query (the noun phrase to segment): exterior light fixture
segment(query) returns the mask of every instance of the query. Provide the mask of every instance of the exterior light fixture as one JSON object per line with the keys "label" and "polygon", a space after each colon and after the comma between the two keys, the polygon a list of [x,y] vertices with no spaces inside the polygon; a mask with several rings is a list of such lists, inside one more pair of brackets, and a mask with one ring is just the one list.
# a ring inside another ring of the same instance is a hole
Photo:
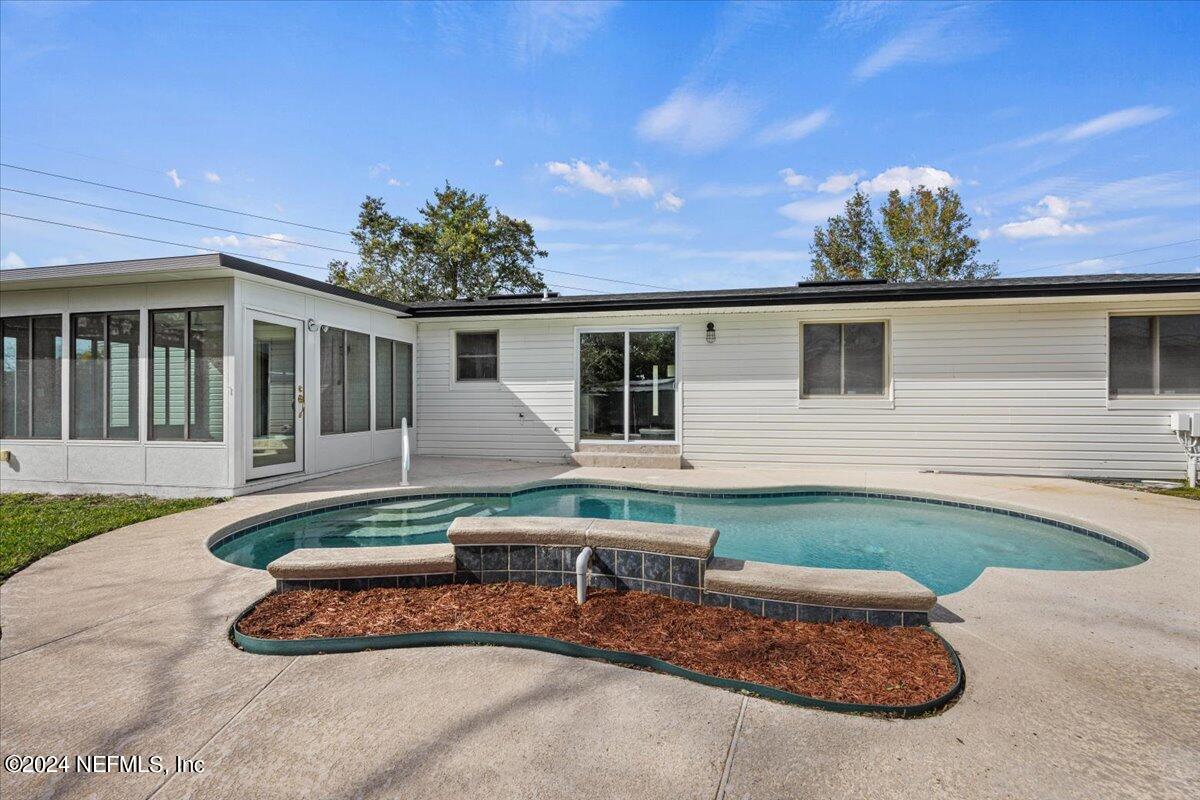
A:
{"label": "exterior light fixture", "polygon": [[316,319],[308,318],[306,327],[309,332],[316,332],[318,327],[317,322],[314,320]]}
{"label": "exterior light fixture", "polygon": [[710,344],[716,341],[716,335],[715,324],[711,321],[706,324],[706,331],[705,338],[706,342]]}

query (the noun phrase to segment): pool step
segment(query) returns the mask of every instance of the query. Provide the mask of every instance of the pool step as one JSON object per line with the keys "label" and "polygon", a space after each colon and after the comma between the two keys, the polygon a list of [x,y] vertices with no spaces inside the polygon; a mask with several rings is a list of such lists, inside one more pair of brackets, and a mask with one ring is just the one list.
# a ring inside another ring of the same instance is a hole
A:
{"label": "pool step", "polygon": [[473,513],[488,506],[479,503],[459,501],[437,501],[428,505],[397,507],[366,506],[341,510],[321,516],[320,521],[341,525],[350,523],[361,524],[401,526],[419,522],[439,520],[450,520],[458,516]]}
{"label": "pool step", "polygon": [[430,514],[417,517],[368,517],[331,520],[324,520],[317,524],[322,532],[347,535],[364,528],[369,528],[372,532],[368,535],[416,535],[446,530],[455,519],[466,516],[490,516],[495,513],[493,508],[473,504],[451,512]]}

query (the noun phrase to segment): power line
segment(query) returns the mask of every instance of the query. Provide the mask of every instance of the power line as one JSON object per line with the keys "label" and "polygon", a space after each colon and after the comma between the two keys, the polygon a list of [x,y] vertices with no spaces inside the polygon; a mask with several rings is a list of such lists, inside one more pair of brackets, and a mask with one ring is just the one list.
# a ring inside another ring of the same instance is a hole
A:
{"label": "power line", "polygon": [[1170,247],[1197,242],[1200,238],[1185,240],[1149,247],[1115,253],[1106,255],[1047,265],[1040,267],[1006,273],[1006,275],[1017,275],[1065,266],[1075,265],[1089,261],[1099,260]]}
{"label": "power line", "polygon": [[0,186],[0,190],[46,199],[99,209],[161,221],[262,239],[279,244],[286,244],[313,248],[351,255],[358,255],[357,252],[288,239],[282,240],[266,235],[257,234],[182,220],[154,215],[92,203],[38,193],[4,186]]}
{"label": "power line", "polygon": [[347,232],[280,219],[181,199],[78,178],[6,163],[0,162],[0,167],[3,167],[98,187],[181,204],[245,216],[257,219],[295,226],[328,233],[349,236]]}

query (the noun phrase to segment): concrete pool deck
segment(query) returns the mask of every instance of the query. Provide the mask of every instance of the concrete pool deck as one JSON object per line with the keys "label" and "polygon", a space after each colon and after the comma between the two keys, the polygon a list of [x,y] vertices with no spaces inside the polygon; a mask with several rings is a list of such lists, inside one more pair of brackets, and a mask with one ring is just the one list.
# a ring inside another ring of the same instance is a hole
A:
{"label": "concrete pool deck", "polygon": [[1063,479],[950,475],[868,470],[627,470],[428,458],[415,460],[412,489],[510,486],[540,479],[589,479],[702,488],[823,485],[940,495],[1039,513],[1116,533],[1149,551],[1151,559],[1136,567],[1100,573],[989,569],[965,590],[942,598],[934,626],[961,652],[968,682],[960,702],[938,717],[907,721],[855,717],[783,706],[651,673],[547,654],[499,648],[436,648],[303,657],[253,656],[231,647],[225,633],[234,616],[274,585],[269,575],[218,561],[204,546],[210,534],[243,518],[305,504],[398,489],[395,464],[377,465],[119,529],[55,553],[17,574],[0,588],[0,754],[162,756],[204,760],[202,774],[16,775],[0,771],[0,797],[176,798],[615,797],[661,798],[1012,797],[1193,797],[1200,793],[1200,503]]}

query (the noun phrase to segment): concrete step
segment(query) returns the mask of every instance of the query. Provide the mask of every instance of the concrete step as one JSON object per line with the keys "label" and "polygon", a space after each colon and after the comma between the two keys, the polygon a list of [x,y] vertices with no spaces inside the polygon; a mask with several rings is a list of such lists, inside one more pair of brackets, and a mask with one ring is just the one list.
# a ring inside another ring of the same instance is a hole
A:
{"label": "concrete step", "polygon": [[584,467],[609,467],[655,469],[682,469],[682,458],[678,450],[673,451],[665,449],[657,452],[608,452],[578,451],[572,454],[572,460],[576,465]]}
{"label": "concrete step", "polygon": [[679,454],[681,445],[676,444],[670,444],[643,442],[636,442],[580,441],[576,452],[601,453],[618,453],[655,454],[670,453]]}

